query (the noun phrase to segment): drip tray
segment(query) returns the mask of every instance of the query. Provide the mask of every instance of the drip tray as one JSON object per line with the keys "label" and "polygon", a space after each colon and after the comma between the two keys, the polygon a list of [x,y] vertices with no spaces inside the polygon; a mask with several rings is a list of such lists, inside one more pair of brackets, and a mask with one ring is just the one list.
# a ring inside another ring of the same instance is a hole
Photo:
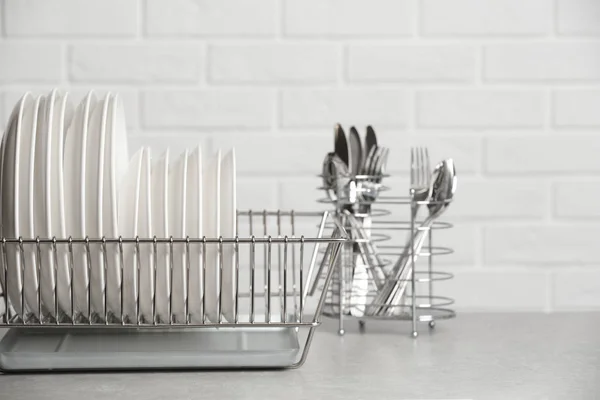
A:
{"label": "drip tray", "polygon": [[41,328],[11,328],[0,343],[0,369],[5,372],[31,371],[134,370],[272,368],[286,368],[296,363],[300,350],[296,328],[189,328],[163,329]]}

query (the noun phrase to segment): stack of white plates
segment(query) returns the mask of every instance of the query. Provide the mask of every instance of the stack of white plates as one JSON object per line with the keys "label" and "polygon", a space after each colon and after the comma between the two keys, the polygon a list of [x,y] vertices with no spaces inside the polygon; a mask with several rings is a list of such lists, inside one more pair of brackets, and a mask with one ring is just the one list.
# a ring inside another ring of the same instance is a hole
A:
{"label": "stack of white plates", "polygon": [[[0,171],[2,236],[6,238],[101,238],[236,237],[236,171],[234,149],[223,155],[220,150],[205,160],[199,146],[174,158],[167,151],[154,160],[148,148],[140,148],[129,161],[127,135],[123,103],[118,94],[107,93],[101,100],[91,91],[75,110],[67,93],[53,90],[49,95],[36,97],[27,92],[14,108],[2,140]],[[159,320],[166,321],[170,312],[176,322],[184,322],[186,309],[197,324],[203,307],[207,318],[216,322],[219,316],[218,288],[222,288],[220,311],[229,322],[233,319],[235,270],[233,263],[233,248],[224,248],[222,282],[219,282],[218,246],[207,246],[205,273],[206,282],[201,282],[202,257],[198,251],[191,255],[188,276],[185,248],[175,249],[171,258],[167,248],[159,250],[156,261],[151,247],[135,252],[135,246],[124,247],[122,273],[118,246],[108,248],[104,256],[99,245],[91,249],[90,271],[83,247],[74,248],[72,275],[67,249],[62,246],[54,257],[50,246],[43,247],[37,263],[35,248],[26,248],[23,258],[19,257],[18,246],[7,246],[6,283],[4,274],[0,274],[3,290],[7,291],[10,304],[17,314],[32,313],[39,318],[38,290],[43,313],[56,318],[56,313],[88,315],[90,309],[99,317],[110,314],[136,320],[138,315],[152,316],[154,311]],[[21,304],[21,286],[23,290],[26,311]],[[73,311],[71,307],[71,286],[73,291]],[[206,289],[203,303],[202,288]],[[188,277],[190,292],[187,298]]]}

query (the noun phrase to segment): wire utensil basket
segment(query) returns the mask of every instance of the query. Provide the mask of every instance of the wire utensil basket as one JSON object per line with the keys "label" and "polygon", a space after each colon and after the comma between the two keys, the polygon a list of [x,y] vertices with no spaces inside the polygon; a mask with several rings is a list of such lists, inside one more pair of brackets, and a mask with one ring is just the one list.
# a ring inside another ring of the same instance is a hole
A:
{"label": "wire utensil basket", "polygon": [[[252,211],[237,211],[238,236],[234,238],[60,238],[3,238],[0,248],[2,266],[0,270],[7,290],[2,294],[5,306],[0,318],[0,328],[11,328],[0,344],[0,369],[5,371],[48,370],[215,368],[271,368],[300,367],[305,361],[325,302],[326,290],[321,293],[314,308],[306,308],[306,291],[316,263],[319,245],[325,247],[329,255],[321,264],[325,289],[332,278],[334,265],[347,236],[343,228],[336,228],[325,238],[322,231],[306,237],[302,232],[314,232],[316,224],[325,225],[331,217],[329,213],[286,211]],[[48,251],[56,261],[61,252],[68,255],[70,276],[79,268],[85,268],[91,277],[91,260],[95,253],[103,257],[104,277],[108,276],[107,255],[118,255],[121,286],[111,291],[106,279],[99,289],[89,285],[83,289],[87,299],[86,307],[77,307],[75,280],[65,285],[60,279],[54,262],[54,294],[52,302],[43,301],[40,286],[45,267],[39,254]],[[151,268],[153,289],[143,287],[141,257],[137,257],[135,276],[137,288],[133,315],[128,314],[123,304],[128,289],[123,280],[125,268],[124,256],[129,250],[139,255],[146,250],[154,261]],[[32,305],[25,293],[28,280],[12,280],[7,267],[11,252],[21,261],[21,277],[27,276],[26,253],[36,254],[34,269],[37,275],[36,300]],[[157,287],[161,282],[156,265],[162,254],[170,259],[168,304],[158,304]],[[233,315],[226,316],[223,309],[226,299],[224,259],[228,253],[233,255]],[[210,296],[206,259],[212,250],[218,255],[216,298]],[[181,257],[183,261],[182,286],[175,283],[173,257]],[[199,287],[192,284],[191,267],[194,256],[200,260]],[[104,304],[99,311],[93,306],[94,288],[99,290]],[[106,304],[117,296],[122,306],[116,312]],[[85,253],[86,265],[75,265],[73,256]],[[174,296],[184,300],[178,316],[174,309]],[[63,292],[69,292],[70,305],[59,304]],[[215,302],[216,311],[209,312],[210,301]]]}
{"label": "wire utensil basket", "polygon": [[[342,246],[341,253],[337,260],[331,283],[327,282],[325,274],[320,275],[323,279],[321,285],[315,284],[310,290],[327,288],[327,295],[322,314],[339,320],[339,335],[345,334],[345,319],[358,319],[360,328],[364,329],[368,319],[411,321],[411,336],[418,337],[418,323],[428,323],[429,328],[434,328],[436,321],[455,317],[452,298],[440,295],[436,284],[454,278],[452,273],[438,270],[435,261],[436,257],[452,254],[451,248],[434,244],[435,231],[453,228],[451,223],[436,220],[430,227],[422,227],[417,211],[419,207],[425,208],[434,203],[430,200],[421,200],[411,189],[410,196],[400,197],[382,195],[369,197],[361,194],[361,189],[375,181],[390,177],[386,175],[371,176],[363,175],[345,178],[352,183],[349,190],[317,201],[321,203],[332,204],[333,221],[327,225],[332,229],[344,226],[350,240]],[[390,281],[396,282],[403,291],[402,299],[393,303],[378,302],[377,298],[383,286]],[[391,276],[390,272],[393,266],[402,257],[409,257],[410,274],[398,279]],[[418,231],[422,231],[420,240],[424,240],[424,245],[415,253],[415,238]],[[389,188],[379,184],[377,192],[385,193]],[[406,213],[410,216],[406,218],[397,217]]]}

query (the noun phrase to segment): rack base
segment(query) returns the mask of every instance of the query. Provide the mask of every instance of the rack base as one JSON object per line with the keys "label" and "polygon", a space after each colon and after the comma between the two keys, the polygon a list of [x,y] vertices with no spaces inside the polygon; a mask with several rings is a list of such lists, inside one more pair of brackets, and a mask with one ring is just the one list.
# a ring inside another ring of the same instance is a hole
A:
{"label": "rack base", "polygon": [[0,370],[5,372],[58,371],[203,369],[282,368],[293,366],[299,357],[300,349],[297,328],[273,328],[260,329],[226,328],[139,329],[109,329],[47,328],[31,329],[11,328],[0,343]]}

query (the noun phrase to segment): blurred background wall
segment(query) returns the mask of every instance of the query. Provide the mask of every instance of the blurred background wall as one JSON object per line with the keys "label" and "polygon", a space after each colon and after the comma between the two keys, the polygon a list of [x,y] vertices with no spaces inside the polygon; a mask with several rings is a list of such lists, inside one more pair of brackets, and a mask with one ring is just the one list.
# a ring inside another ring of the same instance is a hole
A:
{"label": "blurred background wall", "polygon": [[407,194],[410,145],[428,145],[434,160],[454,157],[459,175],[458,197],[445,218],[457,227],[438,236],[442,244],[454,247],[456,254],[437,261],[457,276],[438,290],[456,298],[458,310],[560,311],[600,309],[600,69],[600,1],[590,0],[255,0],[101,0],[0,0],[0,121],[5,124],[13,104],[26,89],[41,94],[56,86],[71,91],[77,100],[90,89],[118,91],[126,101],[131,148],[150,144],[156,156],[169,145],[176,152],[199,141],[206,151],[236,145],[238,155],[240,208],[317,210],[319,174],[323,155],[333,147],[332,125],[339,121],[344,127],[374,125],[382,143],[392,148],[388,183],[396,194]]}

